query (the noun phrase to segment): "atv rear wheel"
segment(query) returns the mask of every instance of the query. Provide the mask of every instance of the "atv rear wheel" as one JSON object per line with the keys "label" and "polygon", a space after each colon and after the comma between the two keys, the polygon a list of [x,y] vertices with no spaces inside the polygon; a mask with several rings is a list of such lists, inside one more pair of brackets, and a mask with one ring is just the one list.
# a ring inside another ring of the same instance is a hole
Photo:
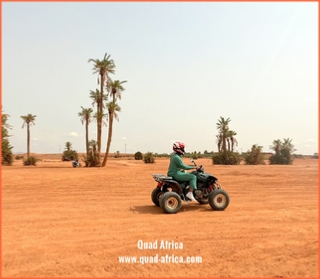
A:
{"label": "atv rear wheel", "polygon": [[165,192],[161,197],[160,201],[160,205],[162,209],[163,209],[165,213],[173,214],[177,213],[180,209],[182,205],[182,202],[180,197],[177,193],[173,192]]}
{"label": "atv rear wheel", "polygon": [[219,211],[221,211],[227,208],[229,204],[230,200],[229,196],[227,192],[221,189],[215,189],[214,191],[209,194],[209,203],[212,209]]}
{"label": "atv rear wheel", "polygon": [[159,207],[160,205],[159,199],[160,197],[163,193],[160,188],[157,187],[152,191],[151,196],[152,202],[157,206]]}

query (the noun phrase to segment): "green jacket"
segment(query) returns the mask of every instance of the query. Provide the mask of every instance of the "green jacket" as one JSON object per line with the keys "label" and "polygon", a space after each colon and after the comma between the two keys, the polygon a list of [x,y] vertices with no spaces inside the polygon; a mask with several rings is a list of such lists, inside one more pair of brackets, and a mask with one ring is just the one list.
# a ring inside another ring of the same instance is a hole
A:
{"label": "green jacket", "polygon": [[180,156],[176,154],[175,154],[171,157],[169,166],[167,175],[169,176],[173,176],[174,174],[179,173],[181,169],[189,170],[194,169],[194,166],[189,166],[184,164]]}

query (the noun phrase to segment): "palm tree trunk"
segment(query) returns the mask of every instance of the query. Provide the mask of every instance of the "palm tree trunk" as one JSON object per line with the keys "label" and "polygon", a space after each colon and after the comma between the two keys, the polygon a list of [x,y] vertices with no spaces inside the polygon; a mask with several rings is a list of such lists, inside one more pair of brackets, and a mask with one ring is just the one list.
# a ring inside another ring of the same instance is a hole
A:
{"label": "palm tree trunk", "polygon": [[98,130],[97,133],[97,150],[99,154],[101,150],[101,145],[102,129],[102,119],[101,114],[100,114],[102,109],[100,105],[99,108],[100,113],[98,114],[97,125]]}
{"label": "palm tree trunk", "polygon": [[223,133],[222,142],[222,152],[226,152],[226,137]]}
{"label": "palm tree trunk", "polygon": [[106,165],[107,159],[109,153],[112,137],[112,133],[113,117],[113,113],[109,113],[109,126],[108,135],[107,146],[105,155],[102,165],[103,168]]}
{"label": "palm tree trunk", "polygon": [[29,123],[27,123],[27,159],[29,158],[30,154],[30,130]]}
{"label": "palm tree trunk", "polygon": [[97,134],[97,149],[98,153],[100,153],[101,145],[101,133],[102,127],[101,127],[102,125],[100,117],[96,120],[98,120],[97,123],[98,121],[97,125],[98,129]]}
{"label": "palm tree trunk", "polygon": [[89,142],[88,129],[89,123],[87,118],[86,123],[86,156],[88,160],[89,152]]}
{"label": "palm tree trunk", "polygon": [[103,107],[103,93],[104,79],[104,75],[102,74],[100,74],[100,96],[97,106],[98,112],[97,110],[98,115],[97,124],[97,149],[99,165],[100,167],[101,161],[101,154],[100,156],[101,149],[102,131],[102,125]]}
{"label": "palm tree trunk", "polygon": [[[100,132],[100,127],[99,129],[100,126],[99,117],[97,119],[97,146],[99,142]],[[97,116],[99,116],[99,113],[98,114],[99,110],[99,104],[97,107]]]}

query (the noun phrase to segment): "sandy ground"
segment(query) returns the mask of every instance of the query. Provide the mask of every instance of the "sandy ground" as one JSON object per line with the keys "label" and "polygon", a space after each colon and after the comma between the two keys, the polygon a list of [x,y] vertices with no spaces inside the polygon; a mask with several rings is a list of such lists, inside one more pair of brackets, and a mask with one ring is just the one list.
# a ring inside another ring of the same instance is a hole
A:
{"label": "sandy ground", "polygon": [[[209,159],[199,159],[197,164],[203,164],[206,171],[218,177],[222,187],[230,194],[230,205],[224,212],[213,211],[209,205],[200,205],[196,203],[183,204],[180,212],[173,215],[165,214],[151,202],[150,194],[156,185],[152,178],[152,173],[166,173],[168,159],[156,159],[156,164],[147,164],[131,159],[110,159],[105,168],[72,168],[71,163],[58,161],[47,157],[35,167],[23,167],[21,161],[16,161],[13,167],[2,167],[2,277],[197,277],[318,277],[318,160],[309,158],[295,160],[292,166],[223,166],[213,165]],[[145,261],[158,259],[158,263],[141,263]],[[137,263],[120,263],[121,259]],[[195,263],[186,263],[189,259]],[[170,246],[162,247],[167,242]],[[185,263],[176,262],[182,259]]]}

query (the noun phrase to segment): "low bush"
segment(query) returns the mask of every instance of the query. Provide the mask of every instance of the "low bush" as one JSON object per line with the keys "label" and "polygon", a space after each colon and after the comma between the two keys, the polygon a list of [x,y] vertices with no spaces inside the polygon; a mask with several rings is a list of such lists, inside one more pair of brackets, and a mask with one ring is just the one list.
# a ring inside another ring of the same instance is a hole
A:
{"label": "low bush", "polygon": [[100,166],[100,162],[98,154],[98,152],[89,152],[88,157],[84,155],[83,156],[83,160],[85,164],[85,167],[95,167]]}
{"label": "low bush", "polygon": [[273,154],[275,155],[270,156],[269,160],[270,164],[277,164],[284,165],[288,165],[292,164],[293,158],[289,156],[285,156],[281,154],[277,154],[279,155]]}
{"label": "low bush", "polygon": [[143,159],[144,163],[155,163],[155,160],[152,152],[146,152],[148,153],[144,154]]}
{"label": "low bush", "polygon": [[143,154],[139,151],[135,153],[134,156],[135,160],[142,160],[143,158]]}
{"label": "low bush", "polygon": [[264,159],[265,159],[263,154],[262,151],[262,146],[258,146],[258,144],[254,144],[251,149],[252,150],[248,150],[247,153],[244,153],[244,160],[246,165],[256,165],[260,164],[264,165],[265,163]]}
{"label": "low bush", "polygon": [[32,166],[30,165],[36,166],[37,161],[39,161],[39,159],[35,158],[37,157],[31,156],[30,157],[23,161],[23,165],[26,166]]}
{"label": "low bush", "polygon": [[212,156],[212,160],[213,164],[224,165],[237,165],[241,163],[242,158],[239,153],[228,151],[227,152],[223,152],[215,154]]}
{"label": "low bush", "polygon": [[74,150],[65,150],[63,153],[62,157],[62,161],[69,161],[78,160],[78,155],[76,151]]}

